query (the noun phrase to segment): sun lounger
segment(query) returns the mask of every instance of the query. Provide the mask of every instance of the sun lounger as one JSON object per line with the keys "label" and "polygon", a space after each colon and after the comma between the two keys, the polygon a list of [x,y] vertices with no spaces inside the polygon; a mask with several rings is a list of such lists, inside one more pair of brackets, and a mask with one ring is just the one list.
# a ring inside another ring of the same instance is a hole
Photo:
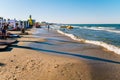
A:
{"label": "sun lounger", "polygon": [[0,50],[3,50],[7,48],[9,46],[7,45],[0,45]]}

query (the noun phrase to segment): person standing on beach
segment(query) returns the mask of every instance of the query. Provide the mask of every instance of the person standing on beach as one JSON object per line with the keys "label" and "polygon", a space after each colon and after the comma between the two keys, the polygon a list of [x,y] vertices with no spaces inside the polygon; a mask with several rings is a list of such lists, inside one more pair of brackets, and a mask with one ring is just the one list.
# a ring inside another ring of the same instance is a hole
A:
{"label": "person standing on beach", "polygon": [[8,25],[7,24],[3,24],[2,29],[2,35],[3,39],[6,39],[7,37],[7,31]]}
{"label": "person standing on beach", "polygon": [[48,32],[50,28],[49,24],[48,23]]}

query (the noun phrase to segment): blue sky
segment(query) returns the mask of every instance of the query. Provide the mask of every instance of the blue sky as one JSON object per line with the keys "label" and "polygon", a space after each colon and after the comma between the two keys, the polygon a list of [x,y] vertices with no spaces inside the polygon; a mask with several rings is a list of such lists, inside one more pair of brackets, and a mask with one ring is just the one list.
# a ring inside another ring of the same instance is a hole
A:
{"label": "blue sky", "polygon": [[9,18],[14,19],[14,18],[23,20],[27,20],[29,15],[31,14],[33,18],[37,20],[38,21],[43,21],[59,23],[71,23],[86,24],[90,24],[94,23],[99,24],[106,23],[120,23],[120,0],[0,0],[0,16],[4,17],[5,18]]}

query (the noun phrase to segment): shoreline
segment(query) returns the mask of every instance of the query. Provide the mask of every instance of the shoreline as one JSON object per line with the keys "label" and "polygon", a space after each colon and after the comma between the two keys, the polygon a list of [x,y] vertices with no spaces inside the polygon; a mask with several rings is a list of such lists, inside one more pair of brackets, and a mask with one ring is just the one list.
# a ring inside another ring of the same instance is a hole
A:
{"label": "shoreline", "polygon": [[[16,44],[14,44],[9,48],[14,48],[10,51],[0,52],[0,80],[48,80],[96,80],[119,80],[120,78],[120,56],[109,51],[103,50],[105,49],[98,46],[95,46],[90,44],[82,43],[75,41],[71,39],[70,38],[53,31],[49,30],[49,32],[47,32],[47,30],[40,29],[40,31],[41,31],[39,35],[41,37],[35,37],[32,35],[33,33],[33,29],[30,31],[27,32],[31,34],[30,35],[21,35],[23,36],[17,40],[20,41]],[[37,44],[41,45],[38,48]],[[30,44],[33,45],[35,46],[30,46]]]}
{"label": "shoreline", "polygon": [[109,51],[111,51],[117,54],[120,54],[120,48],[116,46],[109,44],[106,43],[101,41],[94,41],[82,39],[78,38],[72,34],[65,33],[59,30],[57,32],[64,35],[69,37],[74,40],[82,42],[88,44],[92,44],[98,46],[100,46],[108,50]]}

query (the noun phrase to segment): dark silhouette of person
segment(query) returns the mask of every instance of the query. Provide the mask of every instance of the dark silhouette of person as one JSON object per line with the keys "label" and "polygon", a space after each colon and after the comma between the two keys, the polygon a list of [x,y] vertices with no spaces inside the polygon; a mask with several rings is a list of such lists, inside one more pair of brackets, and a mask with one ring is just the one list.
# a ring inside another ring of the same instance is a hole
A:
{"label": "dark silhouette of person", "polygon": [[8,25],[7,24],[3,24],[2,29],[2,35],[3,39],[6,39],[7,37],[7,31]]}
{"label": "dark silhouette of person", "polygon": [[50,27],[49,23],[48,26],[48,32],[50,28]]}

